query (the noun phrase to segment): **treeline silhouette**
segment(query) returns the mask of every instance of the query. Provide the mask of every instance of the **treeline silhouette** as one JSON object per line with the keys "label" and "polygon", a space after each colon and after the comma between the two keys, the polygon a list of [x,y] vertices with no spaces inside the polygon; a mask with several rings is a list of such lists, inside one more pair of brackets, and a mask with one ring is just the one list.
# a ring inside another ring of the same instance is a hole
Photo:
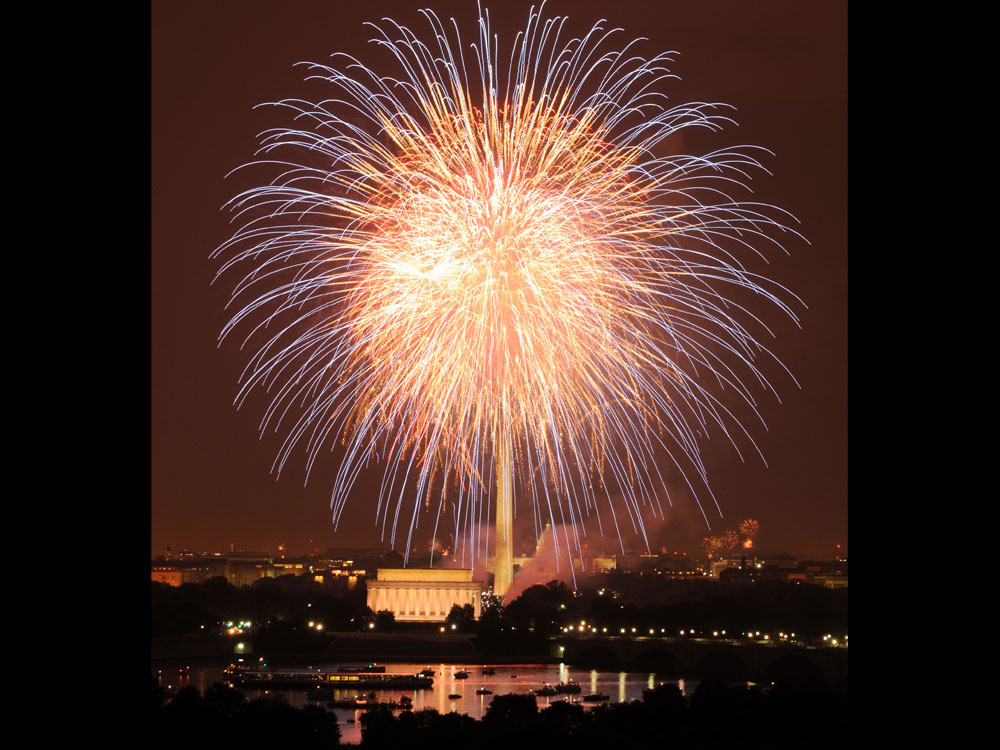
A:
{"label": "treeline silhouette", "polygon": [[[648,634],[649,629],[675,636],[682,630],[703,633],[724,630],[733,637],[751,631],[796,633],[796,638],[815,639],[826,633],[844,634],[848,626],[847,589],[834,590],[815,585],[778,582],[764,582],[752,585],[721,586],[714,582],[674,582],[659,580],[654,584],[625,585],[631,591],[627,595],[607,587],[574,592],[564,583],[556,581],[528,588],[501,612],[486,610],[478,621],[476,647],[485,654],[497,654],[505,652],[545,654],[548,647],[547,637],[561,634],[565,625],[576,626],[583,622],[616,636],[623,627],[627,633]],[[648,586],[650,599],[660,598],[660,603],[639,604],[634,597],[644,597]],[[620,583],[631,584],[639,576],[620,574],[614,577]],[[661,603],[667,593],[677,599],[669,603]]]}
{"label": "treeline silhouette", "polygon": [[193,685],[183,688],[168,703],[162,689],[153,677],[152,704],[152,747],[157,748],[200,747],[277,747],[286,745],[304,747],[308,741],[310,747],[335,747],[339,745],[340,733],[335,714],[319,706],[291,707],[287,703],[262,699],[247,701],[240,692],[222,683],[216,683],[206,689],[203,697]]}
{"label": "treeline silhouette", "polygon": [[[694,629],[701,633],[724,630],[735,638],[748,631],[795,633],[798,639],[816,639],[827,633],[843,634],[848,628],[847,588],[834,590],[815,585],[773,582],[729,586],[709,581],[672,581],[618,572],[602,578],[599,587],[593,584],[575,592],[560,580],[530,587],[503,609],[486,608],[478,621],[469,612],[452,612],[447,620],[457,628],[449,631],[476,634],[476,648],[485,654],[513,653],[547,655],[547,637],[561,634],[563,626],[587,623],[617,635],[622,628],[642,634],[651,629],[671,635]],[[304,576],[284,576],[275,579],[265,578],[251,586],[235,587],[223,578],[174,587],[155,582],[151,584],[152,636],[210,632],[218,622],[248,620],[254,622],[254,647],[258,650],[301,651],[324,647],[331,632],[363,630],[373,621],[378,632],[408,629],[437,629],[437,625],[400,624],[384,612],[377,617],[366,605],[366,588],[361,580],[355,590],[336,593]],[[305,626],[309,620],[323,623],[323,632]]]}
{"label": "treeline silhouette", "polygon": [[186,583],[176,587],[151,581],[152,636],[205,632],[219,622],[248,620],[257,625],[272,621],[302,622],[309,620],[322,622],[325,630],[361,630],[363,619],[371,613],[366,604],[366,588],[361,582],[354,590],[338,594],[304,576],[287,575],[276,578],[262,578],[251,586],[235,587],[222,577],[216,577],[202,583]]}
{"label": "treeline silhouette", "polygon": [[675,684],[662,685],[646,694],[643,701],[599,705],[587,711],[581,705],[557,702],[539,711],[535,696],[515,694],[495,697],[481,721],[453,713],[442,715],[432,709],[403,713],[396,717],[388,710],[369,711],[362,716],[362,748],[439,747],[514,748],[528,746],[564,746],[583,749],[618,750],[622,748],[685,748],[726,747],[813,748],[846,745],[847,699],[820,681],[799,685],[779,684],[765,692],[755,687],[731,686],[711,678],[700,683],[688,701]]}
{"label": "treeline silhouette", "polygon": [[[402,712],[397,716],[387,709],[369,710],[361,715],[362,748],[476,747],[484,750],[544,745],[558,741],[583,750],[659,747],[664,748],[818,748],[847,746],[847,694],[835,692],[820,680],[777,684],[767,690],[705,679],[687,699],[673,683],[645,692],[643,701],[599,705],[587,711],[581,705],[557,702],[539,711],[535,696],[513,694],[494,697],[481,721],[459,713],[440,714],[434,709]],[[216,741],[231,746],[263,747],[272,742],[289,746],[308,741],[313,748],[337,747],[340,736],[335,714],[316,705],[297,709],[284,703],[264,700],[247,701],[241,693],[218,682],[207,689],[203,698],[193,686],[184,689],[168,703],[153,680],[153,747],[208,746]]]}

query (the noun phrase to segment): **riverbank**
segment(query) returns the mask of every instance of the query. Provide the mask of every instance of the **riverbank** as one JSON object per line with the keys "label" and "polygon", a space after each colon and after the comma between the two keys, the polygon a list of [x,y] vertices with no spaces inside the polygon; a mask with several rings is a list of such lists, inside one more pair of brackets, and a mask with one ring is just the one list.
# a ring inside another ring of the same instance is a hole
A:
{"label": "riverbank", "polygon": [[[531,654],[485,654],[476,649],[473,634],[337,632],[329,634],[330,642],[323,649],[297,652],[254,651],[252,638],[239,639],[227,636],[206,635],[163,636],[152,639],[151,656],[154,662],[184,660],[197,663],[254,655],[290,664],[330,661],[420,661],[457,664],[469,662],[497,664],[521,664],[558,663],[558,658]],[[244,652],[236,652],[237,643],[244,643]]]}

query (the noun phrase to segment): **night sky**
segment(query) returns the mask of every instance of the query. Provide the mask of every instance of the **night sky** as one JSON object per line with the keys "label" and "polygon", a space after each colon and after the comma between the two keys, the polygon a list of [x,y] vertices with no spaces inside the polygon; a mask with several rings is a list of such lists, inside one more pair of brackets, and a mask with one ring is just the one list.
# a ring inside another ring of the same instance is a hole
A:
{"label": "night sky", "polygon": [[[323,83],[304,83],[299,61],[324,62],[336,50],[372,59],[371,31],[361,25],[388,15],[422,35],[426,25],[416,9],[431,6],[441,19],[457,18],[467,44],[475,36],[476,2],[458,2],[292,2],[155,0],[152,4],[152,207],[151,545],[154,556],[165,549],[274,551],[283,542],[291,555],[329,547],[382,546],[371,495],[358,485],[335,533],[328,506],[338,455],[330,453],[304,488],[304,448],[277,481],[269,471],[284,436],[257,432],[265,401],[253,398],[238,412],[233,404],[245,358],[235,337],[218,348],[217,335],[231,315],[225,309],[233,279],[211,286],[217,266],[209,254],[234,231],[222,204],[239,191],[256,185],[252,173],[225,174],[251,159],[260,130],[292,124],[280,110],[253,106],[296,96],[313,102],[331,93]],[[739,442],[746,463],[719,434],[702,445],[711,484],[725,517],[721,519],[705,495],[714,532],[733,527],[747,516],[760,521],[762,551],[828,558],[847,549],[847,36],[846,3],[569,1],[548,2],[545,16],[569,15],[574,33],[584,32],[600,17],[625,30],[618,42],[647,36],[641,52],[679,51],[671,70],[683,79],[660,85],[673,101],[717,101],[734,105],[737,127],[684,139],[684,151],[696,154],[739,144],[763,145],[775,153],[763,163],[774,175],[755,174],[752,194],[739,197],[778,205],[794,214],[811,245],[790,237],[783,240],[789,256],[768,250],[770,265],[754,268],[795,292],[809,308],[796,304],[802,330],[772,307],[757,305],[777,337],[765,343],[793,373],[801,389],[776,365],[763,368],[782,400],[755,389],[767,428],[744,421],[768,462],[766,468],[747,441]],[[678,492],[666,521],[649,520],[650,544],[694,551],[708,530],[692,500]],[[487,2],[503,55],[528,17],[529,1]],[[423,541],[432,525],[424,514],[418,536]],[[618,539],[590,543],[613,551]]]}

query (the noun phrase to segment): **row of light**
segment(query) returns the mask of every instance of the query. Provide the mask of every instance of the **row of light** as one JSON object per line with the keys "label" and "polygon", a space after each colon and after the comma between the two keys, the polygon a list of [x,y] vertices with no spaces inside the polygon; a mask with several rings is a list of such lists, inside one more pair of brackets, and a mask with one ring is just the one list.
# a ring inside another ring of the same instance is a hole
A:
{"label": "row of light", "polygon": [[[251,627],[250,621],[241,621],[236,628],[231,621],[226,624],[230,626],[227,632],[231,635],[243,633],[243,628]],[[831,634],[823,635],[823,641],[835,646],[840,642]],[[307,626],[318,631],[323,630],[324,624],[310,620]],[[779,639],[783,640],[796,637],[794,632],[787,634],[779,631]],[[682,629],[678,632],[681,636],[688,635],[693,635],[698,632],[694,629],[686,630]],[[761,637],[761,631],[752,631],[748,633],[744,633],[748,638]],[[712,630],[713,637],[726,636],[726,630]],[[583,632],[587,626],[584,619],[577,628],[578,632]],[[564,633],[572,632],[573,626],[562,627]],[[593,633],[598,633],[597,626],[590,626],[589,631]],[[457,625],[453,623],[449,626],[452,631],[457,630]],[[369,622],[369,629],[375,629],[375,622]],[[601,633],[608,633],[608,627],[601,627]],[[655,635],[655,628],[649,628],[649,635]],[[769,634],[763,634],[763,640],[770,640]],[[626,634],[626,628],[620,628],[620,634]],[[632,626],[631,633],[637,633],[637,628]],[[445,626],[440,626],[440,632],[446,632]],[[659,633],[666,633],[666,628],[661,628]],[[846,642],[848,638],[845,634],[844,641]]]}
{"label": "row of light", "polygon": [[[691,628],[690,631],[682,630],[678,631],[680,635],[691,634],[695,634],[697,631]],[[586,627],[586,621],[582,621],[577,628],[578,632],[583,632]],[[562,628],[562,633],[573,632],[574,626],[567,626]],[[725,630],[713,631],[713,636],[723,635],[727,634]],[[588,629],[593,633],[598,632],[596,626],[592,626]],[[608,633],[608,628],[602,626],[601,633]],[[649,634],[655,635],[655,629],[650,627]],[[620,633],[625,634],[627,628],[620,628]],[[632,627],[630,632],[636,633],[638,628]],[[666,628],[661,628],[659,633],[666,633]]]}
{"label": "row of light", "polygon": [[[770,634],[763,634],[759,631],[752,631],[742,633],[749,638],[762,637],[763,640],[770,640]],[[832,634],[828,634],[823,637],[823,641],[828,642],[835,647],[839,642]],[[789,633],[779,632],[778,639],[785,640],[796,637],[794,632]],[[698,632],[694,629],[687,630],[683,629],[678,631],[681,636],[688,635],[693,635]],[[726,630],[712,630],[712,637],[726,636]],[[580,625],[575,627],[578,632],[584,632],[587,627],[586,621],[581,621]],[[569,633],[574,630],[574,626],[566,626],[561,629],[563,633]],[[595,626],[589,626],[589,632],[597,633],[599,629]],[[649,634],[654,636],[656,632],[654,628],[649,628]],[[608,627],[601,627],[601,633],[608,633]],[[626,634],[627,629],[623,627],[619,629],[621,634]],[[631,633],[637,633],[637,628],[632,626]],[[666,633],[666,628],[661,628],[659,633]],[[848,638],[845,634],[844,641],[846,642]]]}

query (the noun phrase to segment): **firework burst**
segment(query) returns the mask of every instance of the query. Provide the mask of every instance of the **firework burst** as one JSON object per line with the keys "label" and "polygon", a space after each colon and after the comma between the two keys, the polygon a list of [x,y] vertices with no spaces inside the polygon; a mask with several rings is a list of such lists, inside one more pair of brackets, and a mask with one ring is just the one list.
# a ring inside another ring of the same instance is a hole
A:
{"label": "firework burst", "polygon": [[759,535],[760,525],[756,520],[749,518],[741,522],[738,527],[739,532],[748,540],[752,542]]}
{"label": "firework burst", "polygon": [[754,246],[785,230],[776,208],[729,198],[759,165],[754,147],[732,148],[701,156],[664,155],[663,141],[686,128],[722,129],[724,105],[697,103],[668,107],[660,86],[669,77],[670,53],[644,59],[627,46],[615,50],[600,23],[583,37],[561,42],[566,20],[534,12],[504,61],[486,13],[480,13],[477,44],[464,45],[454,20],[448,28],[430,11],[423,12],[432,32],[426,40],[386,18],[373,41],[389,51],[400,73],[383,77],[349,56],[334,55],[337,66],[309,64],[310,77],[327,81],[333,93],[326,102],[280,101],[303,126],[264,132],[258,162],[276,169],[275,179],[232,200],[241,228],[220,250],[223,272],[246,268],[232,295],[238,311],[221,335],[245,328],[253,349],[237,403],[256,387],[272,394],[261,426],[287,435],[274,466],[280,472],[295,446],[305,445],[308,475],[322,448],[342,443],[343,457],[330,501],[335,524],[360,473],[369,463],[385,466],[375,517],[394,544],[400,527],[412,536],[421,507],[435,509],[435,522],[451,513],[462,562],[485,555],[488,538],[476,532],[497,506],[499,547],[509,543],[513,498],[533,509],[536,531],[546,522],[568,531],[556,545],[579,549],[582,523],[604,498],[618,528],[614,499],[619,497],[632,528],[644,534],[644,509],[662,517],[668,474],[694,478],[710,497],[698,441],[715,429],[728,436],[738,420],[708,388],[714,384],[755,406],[744,380],[769,386],[754,363],[764,351],[750,330],[761,323],[726,290],[748,290],[793,317],[782,289],[748,270],[743,259],[762,257]]}

